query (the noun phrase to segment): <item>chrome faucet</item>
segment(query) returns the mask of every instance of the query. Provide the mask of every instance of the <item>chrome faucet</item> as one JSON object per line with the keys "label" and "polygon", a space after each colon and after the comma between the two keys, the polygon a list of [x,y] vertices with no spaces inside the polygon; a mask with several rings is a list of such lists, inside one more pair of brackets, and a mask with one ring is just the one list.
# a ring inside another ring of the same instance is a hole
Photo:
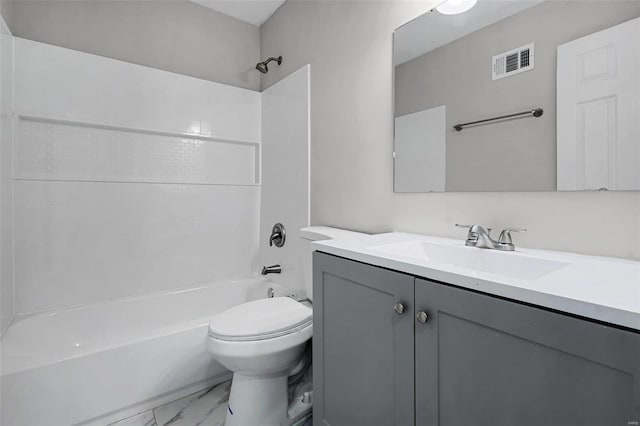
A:
{"label": "chrome faucet", "polygon": [[502,230],[497,241],[491,237],[491,228],[485,228],[479,225],[464,225],[456,224],[457,227],[466,228],[468,229],[467,237],[465,243],[466,246],[490,249],[495,249],[503,251],[515,251],[515,246],[512,241],[511,232],[526,232],[526,229],[518,228],[507,228]]}
{"label": "chrome faucet", "polygon": [[282,271],[281,266],[278,264],[274,265],[268,266],[263,266],[261,273],[261,275],[274,274],[280,274]]}
{"label": "chrome faucet", "polygon": [[285,243],[286,239],[286,235],[284,226],[280,223],[277,223],[273,226],[269,240],[269,247],[274,245],[277,247],[282,247]]}

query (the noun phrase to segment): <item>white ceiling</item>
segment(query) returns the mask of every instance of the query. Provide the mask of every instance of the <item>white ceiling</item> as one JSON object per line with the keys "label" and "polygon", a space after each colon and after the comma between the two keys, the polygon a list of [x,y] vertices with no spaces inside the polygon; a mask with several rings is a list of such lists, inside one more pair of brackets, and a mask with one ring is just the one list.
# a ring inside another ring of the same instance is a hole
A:
{"label": "white ceiling", "polygon": [[254,25],[259,26],[263,23],[283,4],[285,0],[192,0],[193,2]]}

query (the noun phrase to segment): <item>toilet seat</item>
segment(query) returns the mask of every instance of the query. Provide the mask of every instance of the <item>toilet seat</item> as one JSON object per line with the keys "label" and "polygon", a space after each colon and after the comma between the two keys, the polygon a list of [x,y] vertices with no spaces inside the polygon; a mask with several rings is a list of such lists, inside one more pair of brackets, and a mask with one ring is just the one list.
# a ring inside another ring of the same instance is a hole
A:
{"label": "toilet seat", "polygon": [[211,318],[206,346],[208,351],[213,354],[216,360],[235,373],[241,372],[246,375],[261,377],[282,372],[292,368],[304,349],[304,344],[313,336],[312,309],[308,306],[287,297],[275,297],[277,298],[262,299],[235,306]]}
{"label": "toilet seat", "polygon": [[235,306],[213,317],[209,325],[209,337],[218,340],[233,342],[242,342],[272,339],[294,334],[311,326],[312,322],[312,309],[288,297],[276,297],[274,298],[260,299]]}

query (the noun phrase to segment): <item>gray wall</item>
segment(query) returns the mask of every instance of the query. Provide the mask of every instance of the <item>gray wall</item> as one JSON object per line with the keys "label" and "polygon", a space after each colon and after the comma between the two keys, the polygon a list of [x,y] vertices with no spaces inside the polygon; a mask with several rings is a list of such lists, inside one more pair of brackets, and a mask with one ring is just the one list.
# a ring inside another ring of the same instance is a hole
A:
{"label": "gray wall", "polygon": [[[497,228],[508,225],[529,227],[529,233],[516,236],[520,245],[640,259],[640,193],[616,192],[588,193],[483,193],[393,194],[392,32],[395,28],[434,6],[436,2],[388,1],[288,1],[260,28],[261,51],[284,55],[283,66],[275,67],[262,79],[262,88],[268,87],[308,62],[311,67],[311,174],[312,222],[371,232],[397,230],[463,238],[465,232],[452,228],[455,222],[476,222]],[[228,49],[235,55],[243,52],[222,42],[181,51],[177,39],[182,40],[187,14],[170,15],[171,10],[182,8],[172,2],[154,2],[160,12],[149,14],[142,2],[96,2],[44,6],[45,12],[34,12],[39,18],[24,18],[27,9],[37,9],[34,0],[14,6],[12,24],[15,29],[28,22],[31,33],[49,32],[74,45],[66,47],[112,50],[121,55],[116,58],[166,69],[157,64],[170,55],[172,71],[193,75],[187,68],[198,71],[199,77],[230,83],[223,77],[241,74],[243,68],[221,73],[219,61],[228,59],[214,53]],[[197,11],[194,21],[199,23],[209,11],[190,4],[183,9]],[[203,30],[223,34],[230,33],[205,22]],[[207,60],[211,66],[186,65],[187,60]],[[49,21],[66,24],[51,31]],[[170,48],[157,40],[169,40]],[[204,70],[217,75],[206,78]],[[211,11],[222,21],[227,19]],[[113,57],[105,52],[92,52]]]}
{"label": "gray wall", "polygon": [[0,14],[2,17],[6,25],[7,25],[10,29],[12,25],[13,11],[13,2],[9,0],[0,0]]}
{"label": "gray wall", "polygon": [[259,91],[260,75],[254,68],[260,57],[259,28],[188,1],[139,1],[93,0],[89,1],[67,0],[22,0],[12,2],[8,24],[15,36],[182,74]]}
{"label": "gray wall", "polygon": [[496,228],[503,226],[525,226],[530,232],[515,236],[516,243],[525,246],[640,259],[640,193],[623,192],[567,193],[552,192],[401,194],[393,194],[392,32],[395,28],[429,9],[435,2],[347,1],[302,1],[288,0],[261,28],[261,51],[285,56],[281,67],[272,67],[263,80],[263,88],[271,85],[306,63],[311,63],[311,218],[313,224],[323,224],[370,232],[405,231],[452,237],[463,239],[466,231],[454,228],[454,223],[479,223]]}
{"label": "gray wall", "polygon": [[13,127],[12,123],[13,97],[13,38],[3,19],[0,19],[0,333],[2,333],[14,314],[15,310],[14,300],[13,235],[13,218],[12,141]]}
{"label": "gray wall", "polygon": [[[396,117],[441,105],[447,105],[447,146],[446,191],[477,191],[556,190],[556,54],[558,45],[640,16],[640,1],[583,1],[579,2],[547,1],[396,67]],[[535,42],[535,70],[494,81],[491,76],[491,56],[530,43]],[[453,124],[535,108],[543,107],[546,113],[539,119],[516,120],[495,125],[478,127],[458,133],[452,129]],[[500,167],[486,167],[497,163]]]}

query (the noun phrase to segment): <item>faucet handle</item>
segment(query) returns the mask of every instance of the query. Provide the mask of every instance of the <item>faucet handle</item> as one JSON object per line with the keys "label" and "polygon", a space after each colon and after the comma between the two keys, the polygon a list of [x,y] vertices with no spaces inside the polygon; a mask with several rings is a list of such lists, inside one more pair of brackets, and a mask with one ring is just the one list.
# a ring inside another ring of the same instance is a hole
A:
{"label": "faucet handle", "polygon": [[455,224],[456,227],[468,229],[467,235],[466,239],[468,244],[471,243],[475,243],[477,240],[477,233],[473,231],[476,226],[477,225],[471,225]]}
{"label": "faucet handle", "polygon": [[499,243],[506,244],[512,244],[512,241],[511,232],[515,232],[519,233],[523,232],[527,232],[527,229],[523,228],[505,228],[505,229],[501,231],[498,241]]}
{"label": "faucet handle", "polygon": [[482,226],[476,225],[469,225],[459,224],[455,224],[456,227],[468,229],[469,230],[469,234],[476,233],[479,228],[486,229],[487,232],[490,236],[492,229],[491,227],[485,228],[480,227]]}
{"label": "faucet handle", "polygon": [[475,225],[470,225],[458,224],[456,222],[455,227],[470,229]]}
{"label": "faucet handle", "polygon": [[[460,228],[471,229],[479,225],[471,225],[459,224],[455,224],[455,226]],[[493,229],[490,227],[486,228],[485,229],[490,232]]]}

